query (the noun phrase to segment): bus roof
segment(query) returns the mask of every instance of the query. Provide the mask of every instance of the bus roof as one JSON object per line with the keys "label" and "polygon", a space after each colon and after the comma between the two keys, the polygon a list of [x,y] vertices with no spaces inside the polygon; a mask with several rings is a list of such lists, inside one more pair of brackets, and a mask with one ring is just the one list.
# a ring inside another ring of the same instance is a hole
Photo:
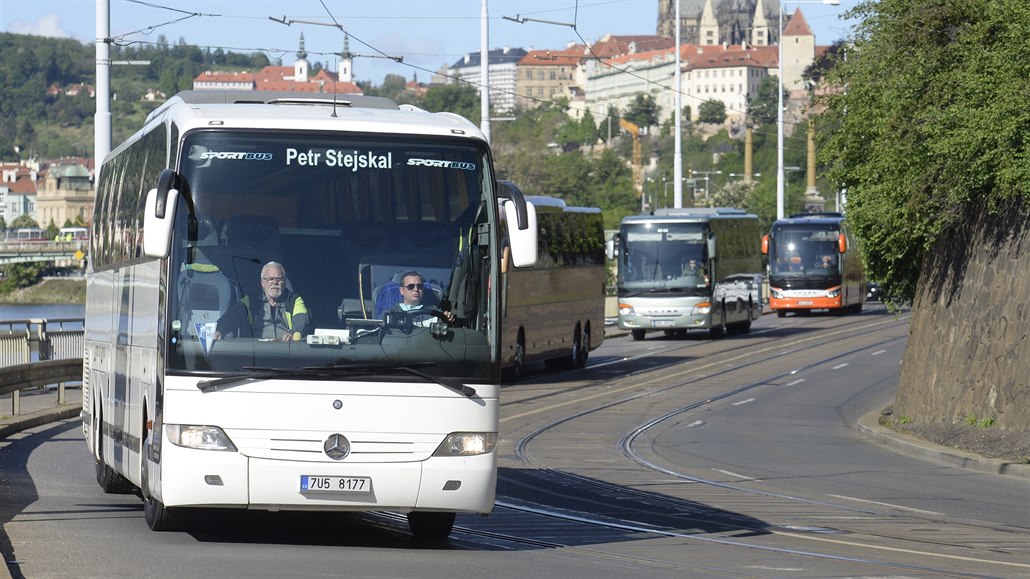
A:
{"label": "bus roof", "polygon": [[652,214],[627,216],[623,218],[622,224],[656,222],[704,222],[722,219],[758,219],[757,215],[746,213],[743,209],[729,208],[681,208],[677,209],[659,209]]}
{"label": "bus roof", "polygon": [[844,220],[844,214],[835,212],[823,212],[819,213],[806,213],[792,214],[787,218],[775,221],[773,227],[782,226],[792,224],[838,224]]}
{"label": "bus roof", "polygon": [[152,128],[152,124],[170,119],[175,122],[181,134],[193,129],[213,127],[243,129],[330,131],[437,136],[475,140],[485,143],[486,139],[481,130],[468,119],[449,112],[431,113],[410,105],[400,105],[387,98],[361,95],[258,91],[213,91],[191,90],[178,93],[148,116],[146,126],[120,146],[130,143]]}

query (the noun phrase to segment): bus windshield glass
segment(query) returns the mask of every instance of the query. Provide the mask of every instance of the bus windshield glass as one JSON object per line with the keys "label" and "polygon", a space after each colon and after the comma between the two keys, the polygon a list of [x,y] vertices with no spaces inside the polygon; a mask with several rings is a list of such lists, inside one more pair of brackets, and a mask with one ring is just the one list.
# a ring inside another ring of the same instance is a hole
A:
{"label": "bus windshield glass", "polygon": [[705,291],[709,286],[706,268],[706,252],[707,228],[703,223],[678,222],[652,222],[627,224],[622,227],[622,248],[618,272],[620,288],[627,290],[652,290]]}
{"label": "bus windshield glass", "polygon": [[839,262],[838,239],[841,230],[835,225],[820,226],[816,225],[778,227],[774,229],[772,238],[774,242],[769,249],[769,262],[771,274],[786,277],[831,277],[840,275]]}
{"label": "bus windshield glass", "polygon": [[487,308],[490,268],[488,227],[493,182],[485,145],[423,137],[384,137],[282,132],[204,131],[185,135],[177,168],[194,208],[191,216],[188,202],[178,201],[168,281],[167,365],[169,373],[241,373],[267,371],[338,375],[350,371],[377,372],[403,366],[434,376],[489,380],[495,366]]}

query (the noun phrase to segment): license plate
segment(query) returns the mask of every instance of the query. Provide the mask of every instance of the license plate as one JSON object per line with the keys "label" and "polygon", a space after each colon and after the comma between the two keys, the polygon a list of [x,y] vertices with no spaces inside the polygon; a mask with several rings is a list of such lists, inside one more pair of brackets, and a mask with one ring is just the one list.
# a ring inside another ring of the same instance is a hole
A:
{"label": "license plate", "polygon": [[300,480],[300,492],[364,493],[371,493],[371,481],[370,477],[350,477],[328,476],[301,475]]}
{"label": "license plate", "polygon": [[813,305],[813,301],[811,300],[800,300],[797,302],[799,306],[809,306]]}
{"label": "license plate", "polygon": [[652,322],[652,327],[674,327],[674,322],[670,320],[657,320]]}

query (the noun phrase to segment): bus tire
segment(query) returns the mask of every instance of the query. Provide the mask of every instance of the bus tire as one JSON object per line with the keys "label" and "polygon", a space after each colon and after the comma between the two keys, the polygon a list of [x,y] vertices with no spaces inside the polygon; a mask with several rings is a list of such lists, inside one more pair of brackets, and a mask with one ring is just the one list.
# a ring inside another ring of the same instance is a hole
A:
{"label": "bus tire", "polygon": [[95,414],[98,423],[96,437],[96,454],[95,459],[96,475],[96,479],[103,492],[107,494],[128,494],[134,491],[134,487],[130,481],[115,471],[105,462],[103,452],[103,436],[102,432],[103,424],[102,415],[98,413]]}
{"label": "bus tire", "polygon": [[714,339],[722,338],[726,332],[726,315],[724,307],[719,309],[720,314],[719,325],[713,324],[709,331],[710,337]]}
{"label": "bus tire", "polygon": [[777,317],[781,318],[785,317],[787,312],[785,310],[779,309],[781,310],[776,310]]}
{"label": "bus tire", "polygon": [[638,341],[645,340],[646,330],[631,330],[632,340]]}
{"label": "bus tire", "polygon": [[585,328],[580,334],[581,338],[579,343],[578,354],[575,361],[575,365],[577,368],[581,368],[585,367],[589,356],[590,348],[590,328],[588,323]]}
{"label": "bus tire", "polygon": [[456,516],[455,512],[422,512],[414,511],[407,514],[409,528],[415,540],[439,540],[446,539],[451,533]]}
{"label": "bus tire", "polygon": [[[140,493],[144,506],[144,519],[150,529],[157,532],[181,530],[182,526],[183,514],[180,510],[167,508],[157,499],[151,495],[149,487],[149,480],[147,464],[152,434],[152,430],[147,430],[147,434],[143,444],[140,479]],[[143,424],[147,424],[145,416]]]}

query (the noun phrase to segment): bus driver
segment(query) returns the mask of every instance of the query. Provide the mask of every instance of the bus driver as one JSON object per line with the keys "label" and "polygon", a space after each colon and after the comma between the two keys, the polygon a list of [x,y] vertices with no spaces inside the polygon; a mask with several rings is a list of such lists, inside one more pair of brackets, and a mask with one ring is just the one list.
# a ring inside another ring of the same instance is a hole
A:
{"label": "bus driver", "polygon": [[284,267],[280,264],[271,260],[263,266],[260,275],[262,296],[247,296],[229,308],[218,322],[212,337],[216,340],[221,339],[225,333],[240,330],[244,336],[265,340],[286,342],[301,340],[308,332],[309,314],[302,298],[287,288]]}
{"label": "bus driver", "polygon": [[[418,315],[418,319],[412,319],[415,325],[426,325],[430,318],[435,318],[435,314],[430,313],[431,307],[423,302],[426,291],[430,291],[424,283],[423,275],[415,271],[409,271],[402,276],[401,284],[399,289],[402,301],[394,306],[391,311],[413,312],[417,314],[425,310],[425,314]],[[456,319],[452,311],[438,311],[448,322],[454,323]]]}

